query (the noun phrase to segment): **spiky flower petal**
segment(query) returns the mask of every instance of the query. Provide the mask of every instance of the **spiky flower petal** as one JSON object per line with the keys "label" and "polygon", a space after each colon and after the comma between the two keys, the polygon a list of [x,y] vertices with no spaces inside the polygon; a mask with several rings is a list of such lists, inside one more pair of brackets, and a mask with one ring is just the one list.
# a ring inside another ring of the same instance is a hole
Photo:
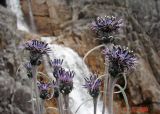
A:
{"label": "spiky flower petal", "polygon": [[113,17],[107,16],[103,17],[97,17],[95,21],[92,21],[91,25],[90,26],[91,30],[93,30],[101,40],[107,39],[111,38],[108,36],[111,36],[113,32],[116,32],[122,25],[122,19],[118,19],[112,16]]}
{"label": "spiky flower petal", "polygon": [[41,64],[41,60],[40,59],[42,56],[42,54],[47,54],[50,50],[51,52],[50,48],[49,48],[47,43],[41,41],[35,40],[32,40],[28,41],[23,45],[24,49],[31,51],[30,52],[30,63],[33,65],[40,65]]}
{"label": "spiky flower petal", "polygon": [[40,98],[45,99],[50,99],[48,98],[52,97],[53,93],[53,84],[51,83],[40,82],[38,83],[37,83],[40,94]]}
{"label": "spiky flower petal", "polygon": [[58,76],[59,71],[62,67],[63,59],[55,59],[50,62],[50,63],[53,68],[53,75],[57,80],[58,78],[59,74]]}
{"label": "spiky flower petal", "polygon": [[106,59],[110,60],[109,61],[109,73],[113,76],[117,76],[119,74],[124,73],[122,72],[130,70],[134,68],[135,68],[135,64],[137,60],[137,58],[131,50],[130,52],[127,48],[123,48],[120,46],[113,46],[113,48],[112,49],[106,48],[103,50],[103,54],[105,55]]}
{"label": "spiky flower petal", "polygon": [[89,78],[85,77],[87,78],[83,78],[85,79],[85,85],[83,85],[83,87],[88,89],[90,95],[94,98],[98,97],[99,93],[100,93],[100,89],[101,81],[102,80],[98,79],[98,75],[94,74],[91,74]]}
{"label": "spiky flower petal", "polygon": [[72,91],[73,87],[73,78],[75,74],[75,72],[73,71],[69,71],[71,70],[67,71],[65,69],[61,68],[61,70],[59,72],[59,76],[58,80],[59,82],[59,88],[61,93],[64,94],[68,94]]}
{"label": "spiky flower petal", "polygon": [[27,41],[24,45],[24,47],[25,49],[30,51],[30,52],[44,54],[49,53],[47,52],[51,51],[49,47],[48,48],[48,43],[42,42],[43,41],[33,40],[29,40],[31,41]]}

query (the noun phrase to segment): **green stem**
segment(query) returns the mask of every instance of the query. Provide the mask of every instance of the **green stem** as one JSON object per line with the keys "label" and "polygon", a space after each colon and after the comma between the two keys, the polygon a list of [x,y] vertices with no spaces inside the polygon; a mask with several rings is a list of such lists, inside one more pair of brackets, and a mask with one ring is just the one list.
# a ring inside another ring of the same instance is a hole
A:
{"label": "green stem", "polygon": [[118,79],[119,78],[115,78],[111,76],[109,78],[109,82],[108,95],[108,99],[109,103],[108,106],[108,110],[109,114],[113,114],[113,102],[114,88],[116,83]]}
{"label": "green stem", "polygon": [[94,114],[96,114],[97,110],[97,98],[93,98],[94,110]]}
{"label": "green stem", "polygon": [[108,92],[107,94],[108,88],[108,82],[109,78],[108,75],[108,62],[109,61],[105,60],[105,65],[106,63],[105,68],[105,73],[106,75],[104,81],[104,89],[103,102],[102,114],[106,113],[105,112],[106,105],[107,97]]}
{"label": "green stem", "polygon": [[105,46],[105,44],[101,44],[103,45],[99,45],[93,48],[86,53],[83,59],[83,63],[84,62],[87,56],[93,51],[97,49]]}
{"label": "green stem", "polygon": [[108,76],[106,75],[104,82],[104,89],[103,102],[102,114],[106,113],[105,112],[106,103],[107,99],[107,90],[108,80]]}
{"label": "green stem", "polygon": [[[126,75],[127,74],[123,73],[123,77],[125,82],[124,81],[125,84],[123,88],[122,88],[124,92],[124,90],[125,90],[127,86],[127,82]],[[120,93],[123,92],[120,90],[113,93],[117,93],[115,94]]]}
{"label": "green stem", "polygon": [[33,99],[35,98],[33,96],[34,92],[33,93],[34,89],[33,91],[34,85],[33,80],[31,80],[31,97],[32,109],[33,114],[35,114],[34,101]]}
{"label": "green stem", "polygon": [[41,102],[40,105],[40,110],[41,114],[45,114],[46,110],[45,112],[44,102],[46,101],[43,100],[39,101]]}
{"label": "green stem", "polygon": [[82,106],[87,102],[92,100],[93,99],[89,99],[81,103],[75,112],[75,114],[78,112],[81,107]]}
{"label": "green stem", "polygon": [[125,103],[126,103],[127,110],[127,114],[130,114],[130,109],[127,97],[124,91],[124,90],[120,85],[116,84],[114,85],[119,88],[123,95]]}
{"label": "green stem", "polygon": [[37,110],[38,114],[41,114],[40,107],[39,98],[39,94],[37,86],[37,66],[33,66],[32,71],[33,81],[35,92],[36,98]]}
{"label": "green stem", "polygon": [[69,95],[63,95],[64,101],[64,111],[65,109],[64,114],[70,114],[69,105]]}
{"label": "green stem", "polygon": [[62,108],[60,107],[62,107],[61,103],[59,99],[60,95],[57,99],[56,97],[57,104],[58,106],[58,110],[59,114],[62,114]]}

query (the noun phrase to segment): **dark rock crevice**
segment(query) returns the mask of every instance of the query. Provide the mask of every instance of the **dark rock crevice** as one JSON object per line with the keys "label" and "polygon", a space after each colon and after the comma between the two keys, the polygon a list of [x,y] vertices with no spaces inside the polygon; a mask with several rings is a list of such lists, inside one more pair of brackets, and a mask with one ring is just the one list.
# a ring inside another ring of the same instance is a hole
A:
{"label": "dark rock crevice", "polygon": [[3,7],[7,7],[6,0],[0,0],[0,5],[5,6]]}

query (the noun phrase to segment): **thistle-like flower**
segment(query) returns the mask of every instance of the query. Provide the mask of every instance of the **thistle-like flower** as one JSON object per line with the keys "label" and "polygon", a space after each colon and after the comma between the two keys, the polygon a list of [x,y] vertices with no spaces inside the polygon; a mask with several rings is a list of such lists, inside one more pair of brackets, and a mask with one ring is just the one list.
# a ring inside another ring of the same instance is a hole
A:
{"label": "thistle-like flower", "polygon": [[35,40],[29,40],[31,41],[27,41],[24,45],[25,49],[30,51],[30,52],[44,54],[48,53],[50,50],[49,46],[48,48],[48,43],[46,43],[41,41]]}
{"label": "thistle-like flower", "polygon": [[75,72],[73,71],[69,71],[71,70],[67,71],[64,69],[62,67],[60,71],[59,69],[59,79],[58,77],[59,85],[59,89],[61,93],[66,95],[70,93],[72,91],[73,87],[73,78],[75,74]]}
{"label": "thistle-like flower", "polygon": [[103,54],[105,55],[105,58],[109,60],[109,74],[110,72],[111,76],[115,76],[114,77],[124,72],[132,69],[136,67],[135,66],[137,59],[135,55],[134,56],[133,51],[129,51],[128,48],[123,48],[119,46],[113,46],[113,48],[112,49],[106,48],[103,50]]}
{"label": "thistle-like flower", "polygon": [[90,78],[86,78],[88,77],[84,78],[85,80],[85,85],[83,85],[83,87],[88,89],[89,94],[94,98],[97,98],[100,92],[100,89],[101,81],[102,80],[98,79],[98,75],[94,74],[92,74],[91,73]]}
{"label": "thistle-like flower", "polygon": [[55,59],[50,62],[50,63],[53,68],[53,76],[57,79],[58,79],[59,73],[59,71],[62,67],[63,59]]}
{"label": "thistle-like flower", "polygon": [[24,64],[24,66],[26,69],[27,70],[27,74],[28,78],[32,78],[33,77],[32,74],[32,66],[30,62],[28,62]]}
{"label": "thistle-like flower", "polygon": [[37,84],[40,94],[40,98],[44,99],[48,99],[52,97],[53,93],[53,84],[52,83],[38,82]]}
{"label": "thistle-like flower", "polygon": [[48,43],[43,42],[41,41],[35,40],[32,40],[28,41],[23,45],[24,49],[31,51],[30,52],[30,63],[33,65],[38,65],[42,62],[38,60],[41,58],[42,54],[46,54],[50,51],[51,51],[49,47],[48,48]]}
{"label": "thistle-like flower", "polygon": [[116,19],[116,18],[112,16],[113,17],[106,16],[104,17],[97,17],[95,21],[92,21],[91,25],[90,26],[91,30],[93,30],[101,40],[105,40],[108,39],[110,40],[112,33],[117,31],[122,25],[122,19]]}

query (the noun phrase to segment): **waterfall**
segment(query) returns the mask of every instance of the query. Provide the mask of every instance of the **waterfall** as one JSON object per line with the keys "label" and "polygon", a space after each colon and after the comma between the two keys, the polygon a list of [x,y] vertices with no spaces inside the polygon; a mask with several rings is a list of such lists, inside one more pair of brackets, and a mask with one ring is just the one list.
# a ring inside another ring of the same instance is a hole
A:
{"label": "waterfall", "polygon": [[[88,100],[88,99],[92,99],[89,94],[85,88],[82,88],[82,86],[84,83],[84,77],[89,75],[89,70],[85,64],[84,64],[82,59],[76,52],[71,49],[67,47],[62,46],[54,44],[50,44],[51,50],[52,48],[53,53],[50,53],[49,55],[51,59],[56,58],[64,59],[63,67],[67,69],[70,69],[75,71],[75,76],[73,81],[74,83],[74,88],[71,93],[70,96],[73,101],[70,102],[70,107],[73,114],[75,114],[76,110],[80,105],[82,103]],[[78,114],[93,114],[93,100],[86,102],[79,110],[77,113]],[[99,101],[97,107],[97,114],[100,114],[102,109],[102,103],[103,102]],[[48,43],[52,42],[52,40],[48,37],[47,39],[46,37],[41,39],[44,40]]]}
{"label": "waterfall", "polygon": [[19,30],[23,30],[24,31],[29,32],[29,31],[28,27],[24,20],[22,11],[21,10],[20,1],[18,0],[6,0],[7,4],[7,7],[16,15],[17,19],[17,26]]}
{"label": "waterfall", "polygon": [[29,13],[30,19],[30,26],[33,33],[36,33],[37,32],[35,23],[33,14],[31,4],[31,0],[27,0],[28,2]]}
{"label": "waterfall", "polygon": [[[84,77],[89,75],[89,70],[85,64],[84,64],[82,59],[76,52],[71,49],[70,48],[54,44],[50,44],[50,46],[52,50],[54,53],[50,53],[50,58],[59,58],[64,59],[63,67],[67,69],[71,69],[75,71],[76,74],[73,81],[74,81],[74,88],[70,95],[71,100],[70,105],[71,111],[75,114],[75,113],[77,109],[81,104],[89,99],[91,99],[90,95],[88,94],[86,89],[82,88],[82,86],[84,83]],[[24,20],[22,10],[21,12],[21,8],[19,0],[7,0],[7,5],[12,11],[12,12],[16,14],[17,18],[17,25],[19,30],[23,30],[29,32],[29,30]],[[93,114],[93,105],[92,101],[88,101],[78,110],[77,114]],[[102,103],[103,102],[99,101],[97,107],[97,114],[100,114],[101,112],[102,107]],[[49,37],[43,37],[42,40],[44,40],[49,43],[52,42],[51,38]],[[73,99],[73,103],[72,101]],[[30,12],[31,14],[31,11]]]}

